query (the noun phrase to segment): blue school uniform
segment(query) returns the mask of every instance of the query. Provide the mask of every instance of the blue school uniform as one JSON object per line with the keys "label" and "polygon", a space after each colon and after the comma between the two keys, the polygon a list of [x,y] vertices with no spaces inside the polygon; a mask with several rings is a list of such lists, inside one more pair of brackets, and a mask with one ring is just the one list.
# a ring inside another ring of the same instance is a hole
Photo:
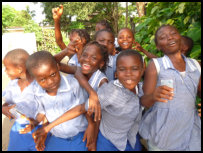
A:
{"label": "blue school uniform", "polygon": [[[51,96],[47,94],[45,90],[43,90],[38,84],[35,95],[37,100],[39,104],[39,108],[38,113],[46,114],[46,116],[49,122],[51,122],[55,120],[69,110],[74,107],[85,102],[84,95],[84,91],[80,86],[78,82],[74,77],[70,76],[66,76],[66,77],[61,75],[61,79],[60,86],[58,89],[57,94],[56,96]],[[84,115],[81,115],[71,120],[70,120],[58,125],[51,129],[50,133],[53,135],[47,139],[45,145],[45,150],[48,151],[69,151],[78,150],[82,151],[86,151],[87,150],[85,142],[82,142],[83,134],[87,127],[87,121]]]}
{"label": "blue school uniform", "polygon": [[160,102],[156,102],[144,115],[141,123],[139,132],[141,136],[149,142],[150,146],[155,146],[157,150],[169,150],[167,151],[175,150],[179,151],[192,150],[201,150],[201,122],[196,109],[195,104],[198,85],[201,73],[201,70],[197,67],[199,67],[193,60],[182,55],[186,64],[185,76],[181,76],[180,72],[175,69],[171,61],[168,56],[164,55],[164,57],[155,59],[155,63],[158,74],[157,82],[157,86],[161,86],[161,80],[169,79],[173,79],[174,96],[172,100],[170,100],[166,103]]}
{"label": "blue school uniform", "polygon": [[[122,86],[122,84],[117,80],[112,80],[112,81],[101,86],[98,90],[98,96],[100,101],[102,112],[102,118],[100,124],[100,132],[98,136],[97,143],[97,151],[112,151],[137,150],[141,150],[141,145],[139,140],[139,136],[135,136],[137,135],[142,112],[141,107],[139,100],[138,94],[135,94]],[[88,107],[86,103],[86,110]],[[136,93],[138,93],[138,89],[137,91]]]}
{"label": "blue school uniform", "polygon": [[[11,104],[11,105],[16,104],[16,106],[17,110],[28,117],[33,118],[35,117],[35,113],[37,112],[38,105],[36,101],[35,100],[33,92],[34,90],[34,85],[36,82],[34,81],[22,91],[21,90],[18,84],[18,79],[14,79],[16,80],[11,80],[6,88],[2,93],[2,98],[5,99],[6,103]],[[25,119],[16,119],[11,129],[9,138],[8,151],[36,151],[35,146],[34,139],[33,141],[32,134],[34,130],[35,130],[40,126],[38,126],[30,132],[26,134],[19,134],[19,130],[25,128],[26,125],[29,124],[29,121]]]}
{"label": "blue school uniform", "polygon": [[70,59],[68,62],[68,65],[77,66],[81,67],[81,66],[78,60],[77,54],[74,54]]}
{"label": "blue school uniform", "polygon": [[106,68],[105,73],[109,81],[114,80],[115,80],[115,76],[116,66],[116,61],[118,54],[117,54],[113,56],[111,55],[109,55],[109,61]]}

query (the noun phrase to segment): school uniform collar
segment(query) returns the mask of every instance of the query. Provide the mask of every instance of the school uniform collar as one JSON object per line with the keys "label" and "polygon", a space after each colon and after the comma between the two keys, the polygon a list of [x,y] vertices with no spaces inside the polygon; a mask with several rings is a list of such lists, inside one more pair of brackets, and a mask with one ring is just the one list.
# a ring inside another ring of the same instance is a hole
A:
{"label": "school uniform collar", "polygon": [[[64,92],[66,92],[70,90],[70,86],[68,82],[68,81],[65,76],[60,74],[61,79],[59,89],[58,87],[57,93]],[[44,96],[42,95],[47,94],[45,90],[38,84],[37,83],[37,88],[35,93],[36,93],[37,96]]]}
{"label": "school uniform collar", "polygon": [[[162,59],[163,65],[165,69],[175,69],[170,59],[167,55],[164,55]],[[186,71],[191,72],[193,72],[198,69],[190,62],[191,61],[187,59],[189,58],[186,58],[182,53],[182,56],[184,60],[186,63]]]}
{"label": "school uniform collar", "polygon": [[88,81],[92,88],[93,87],[94,87],[98,78],[101,73],[101,71],[99,69],[95,72],[94,72],[89,80],[90,81]]}
{"label": "school uniform collar", "polygon": [[[124,87],[120,82],[118,79],[116,80],[114,80],[114,85],[115,85],[121,88],[124,88]],[[135,91],[136,89],[136,94],[138,94],[138,88],[136,84]],[[125,88],[125,89],[126,89],[127,88]]]}
{"label": "school uniform collar", "polygon": [[109,67],[113,67],[113,56],[111,55],[109,55],[109,60],[108,65]]}

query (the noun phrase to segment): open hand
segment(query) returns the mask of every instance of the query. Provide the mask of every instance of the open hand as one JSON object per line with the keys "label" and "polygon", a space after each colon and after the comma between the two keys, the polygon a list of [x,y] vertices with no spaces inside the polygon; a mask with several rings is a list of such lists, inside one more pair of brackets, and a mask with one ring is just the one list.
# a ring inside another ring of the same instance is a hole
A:
{"label": "open hand", "polygon": [[94,132],[95,128],[94,123],[89,123],[87,128],[84,134],[83,139],[83,143],[87,138],[86,147],[87,147],[92,144],[95,140],[94,141],[95,134],[94,136],[95,130]]}
{"label": "open hand", "polygon": [[132,50],[133,49],[134,49],[138,51],[142,52],[143,48],[142,47],[138,42],[134,41],[133,44]]}

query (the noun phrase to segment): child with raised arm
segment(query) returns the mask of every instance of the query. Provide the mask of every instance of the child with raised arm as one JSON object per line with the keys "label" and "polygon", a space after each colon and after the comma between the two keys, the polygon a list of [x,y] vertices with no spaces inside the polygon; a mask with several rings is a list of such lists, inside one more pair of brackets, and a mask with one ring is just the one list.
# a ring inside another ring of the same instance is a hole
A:
{"label": "child with raised arm", "polygon": [[[137,51],[129,50],[118,55],[117,64],[117,68],[116,75],[118,79],[102,85],[98,90],[98,94],[101,105],[102,112],[101,125],[97,124],[95,131],[95,135],[94,144],[98,143],[97,144],[97,151],[116,151],[120,150],[125,151],[141,150],[141,146],[138,134],[139,123],[141,119],[141,113],[142,115],[141,106],[139,100],[141,90],[138,86],[138,82],[139,82],[143,72],[143,63],[141,55]],[[88,108],[88,101],[86,104],[82,104],[75,107],[68,111],[63,115],[59,118],[42,129],[35,132],[36,135],[40,135],[44,133],[43,132],[47,133],[55,126],[61,123],[76,117],[86,112]],[[125,63],[127,59],[128,63]]]}
{"label": "child with raised arm", "polygon": [[201,150],[201,121],[195,106],[197,92],[201,96],[201,71],[200,66],[196,60],[190,58],[186,58],[181,52],[181,37],[177,29],[170,25],[163,25],[156,31],[155,38],[155,43],[158,49],[164,52],[164,57],[153,59],[149,64],[145,72],[144,84],[143,86],[144,94],[141,98],[141,104],[149,108],[144,115],[141,123],[139,132],[142,137],[148,141],[148,150],[153,151],[157,150],[172,151]]}
{"label": "child with raised arm", "polygon": [[[32,130],[25,127],[31,122],[35,126],[33,120],[35,112],[36,113],[38,105],[37,104],[35,100],[33,92],[34,88],[35,81],[33,81],[33,79],[27,72],[25,64],[29,56],[29,54],[25,50],[18,48],[20,49],[15,49],[8,52],[5,56],[3,60],[3,63],[5,67],[5,70],[8,76],[11,80],[6,88],[2,93],[2,99],[5,103],[2,106],[2,113],[8,117],[10,119],[15,119],[15,121],[11,129],[9,138],[8,151],[36,151],[35,146],[34,140],[32,138],[32,134],[34,130],[30,131]],[[25,130],[29,133],[26,134],[22,134]],[[19,114],[19,116],[13,116],[16,115]]]}

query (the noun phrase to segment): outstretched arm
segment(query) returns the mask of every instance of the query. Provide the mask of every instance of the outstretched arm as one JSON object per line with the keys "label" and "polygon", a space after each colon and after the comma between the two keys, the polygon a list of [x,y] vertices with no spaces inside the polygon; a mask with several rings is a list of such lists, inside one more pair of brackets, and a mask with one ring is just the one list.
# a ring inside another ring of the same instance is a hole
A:
{"label": "outstretched arm", "polygon": [[60,5],[60,7],[54,8],[52,10],[53,17],[55,25],[55,36],[56,42],[58,45],[62,50],[66,48],[66,46],[64,42],[63,41],[63,40],[60,28],[60,20],[61,16],[63,13],[63,5]]}
{"label": "outstretched arm", "polygon": [[133,50],[134,49],[138,51],[143,52],[149,59],[156,58],[157,58],[157,56],[145,50],[139,43],[134,41],[133,45],[134,44]]}

